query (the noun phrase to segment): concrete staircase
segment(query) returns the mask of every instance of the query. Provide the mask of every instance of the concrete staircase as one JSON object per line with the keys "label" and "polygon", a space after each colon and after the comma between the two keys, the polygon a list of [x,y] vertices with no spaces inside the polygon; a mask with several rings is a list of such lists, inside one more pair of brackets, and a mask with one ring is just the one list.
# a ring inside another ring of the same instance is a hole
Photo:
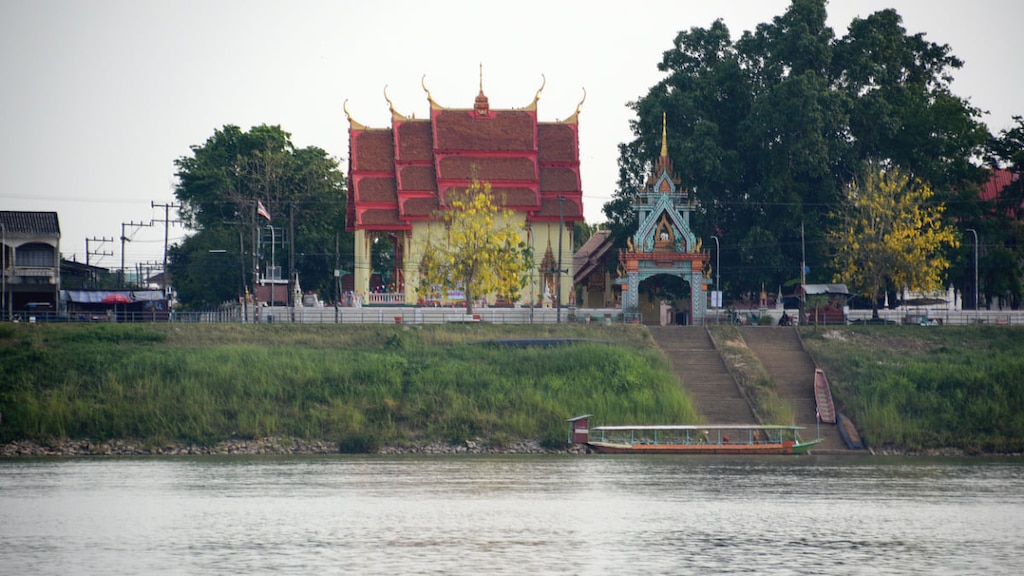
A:
{"label": "concrete staircase", "polygon": [[657,345],[670,361],[676,375],[694,403],[694,407],[708,424],[757,424],[751,409],[725,365],[705,328],[700,326],[647,326]]}
{"label": "concrete staircase", "polygon": [[[779,398],[788,402],[793,408],[796,425],[806,427],[801,436],[805,439],[813,438],[817,432],[816,411],[813,388],[815,366],[812,359],[803,348],[795,327],[744,326],[739,328],[746,344],[757,357],[775,384]],[[821,434],[827,438],[812,451],[818,453],[848,450],[835,425],[821,423]]]}

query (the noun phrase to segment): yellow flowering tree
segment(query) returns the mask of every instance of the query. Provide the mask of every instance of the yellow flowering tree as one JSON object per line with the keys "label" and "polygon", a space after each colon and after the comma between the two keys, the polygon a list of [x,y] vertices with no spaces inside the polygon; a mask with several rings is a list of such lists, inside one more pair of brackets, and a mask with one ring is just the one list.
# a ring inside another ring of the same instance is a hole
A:
{"label": "yellow flowering tree", "polygon": [[886,167],[877,163],[867,163],[861,177],[848,187],[845,205],[839,212],[832,214],[837,223],[828,236],[835,249],[835,279],[871,298],[873,317],[878,318],[877,297],[888,279],[895,286],[930,292],[941,287],[942,274],[950,265],[941,250],[945,246],[957,247],[959,242],[956,230],[942,222],[945,206],[932,203],[933,192],[929,185],[904,173],[895,167]]}
{"label": "yellow flowering tree", "polygon": [[523,225],[512,220],[513,212],[495,203],[490,185],[474,179],[468,189],[450,191],[446,196],[445,207],[435,213],[435,217],[444,223],[447,235],[444,243],[427,242],[420,265],[420,294],[430,294],[439,291],[445,296],[453,290],[461,289],[465,296],[467,312],[471,314],[474,300],[482,296],[493,295],[511,301],[518,300],[533,264],[531,251],[521,237]]}

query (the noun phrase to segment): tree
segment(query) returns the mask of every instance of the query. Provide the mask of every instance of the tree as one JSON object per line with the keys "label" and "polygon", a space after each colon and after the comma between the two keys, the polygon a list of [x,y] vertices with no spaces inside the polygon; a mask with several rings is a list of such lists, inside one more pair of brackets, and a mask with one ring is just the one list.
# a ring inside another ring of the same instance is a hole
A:
{"label": "tree", "polygon": [[[352,234],[339,232],[345,229],[345,181],[337,161],[317,147],[295,149],[288,134],[278,126],[257,126],[244,133],[238,126],[228,125],[213,134],[203,145],[191,146],[192,154],[175,160],[178,182],[174,191],[182,206],[180,216],[193,235],[171,250],[169,267],[183,305],[195,307],[218,303],[247,289],[253,276],[253,254],[267,266],[288,262],[289,278],[297,274],[305,288],[329,293],[333,287],[333,273],[339,253],[351,254]],[[223,262],[225,253],[233,255],[228,275],[204,273],[209,249]],[[257,202],[262,203],[273,219],[268,221],[256,213]],[[269,262],[271,237],[277,241],[276,262]],[[268,225],[275,226],[274,234],[265,233]]]}
{"label": "tree", "polygon": [[950,264],[941,251],[944,246],[956,247],[960,244],[955,230],[941,222],[945,206],[931,203],[933,192],[930,186],[908,175],[896,167],[887,167],[877,163],[866,163],[860,178],[850,185],[843,209],[833,214],[836,223],[829,236],[835,251],[835,281],[846,283],[872,300],[873,318],[878,318],[877,297],[888,282],[897,288],[906,287],[923,291],[932,291],[941,287],[942,273]]}
{"label": "tree", "polygon": [[[701,208],[692,215],[691,226],[698,237],[718,236],[722,241],[722,284],[732,294],[753,288],[752,284],[782,285],[797,277],[805,253],[815,281],[826,281],[831,276],[826,224],[863,162],[875,158],[902,167],[931,185],[959,219],[978,208],[971,200],[984,176],[975,162],[988,135],[977,109],[949,91],[953,71],[963,66],[947,46],[927,41],[923,34],[908,35],[897,12],[887,9],[852,22],[848,34],[838,39],[827,25],[826,0],[793,0],[786,12],[733,41],[723,21],[680,32],[657,66],[666,76],[630,105],[638,117],[631,124],[635,139],[620,146],[618,191],[603,208],[618,247],[637,227],[631,207],[659,152],[662,114],[667,117],[669,151],[683,184]],[[749,267],[732,265],[750,258],[758,264],[755,275]]]}
{"label": "tree", "polygon": [[494,201],[489,184],[474,180],[468,189],[461,191],[450,191],[446,196],[446,206],[434,215],[445,224],[446,236],[440,246],[429,240],[420,264],[420,294],[441,292],[446,296],[450,291],[462,289],[465,297],[467,312],[471,313],[474,300],[479,297],[492,294],[510,301],[518,300],[533,264],[532,252],[521,237],[522,225],[512,221],[513,212],[503,208]]}

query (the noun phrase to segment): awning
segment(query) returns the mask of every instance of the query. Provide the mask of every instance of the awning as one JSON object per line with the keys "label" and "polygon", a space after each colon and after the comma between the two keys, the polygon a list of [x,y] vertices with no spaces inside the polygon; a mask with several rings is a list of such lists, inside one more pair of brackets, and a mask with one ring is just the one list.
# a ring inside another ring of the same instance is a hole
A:
{"label": "awning", "polygon": [[126,298],[129,303],[136,302],[161,301],[164,300],[163,292],[158,290],[125,291],[97,290],[61,290],[61,299],[68,302],[83,304],[99,304],[103,303],[105,299],[109,301],[122,298]]}

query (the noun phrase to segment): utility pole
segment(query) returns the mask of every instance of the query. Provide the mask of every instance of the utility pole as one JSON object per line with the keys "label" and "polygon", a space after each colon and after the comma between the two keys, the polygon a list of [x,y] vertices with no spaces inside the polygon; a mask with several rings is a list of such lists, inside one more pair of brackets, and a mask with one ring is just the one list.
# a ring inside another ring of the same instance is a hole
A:
{"label": "utility pole", "polygon": [[164,208],[165,213],[164,222],[165,233],[163,254],[162,285],[162,291],[165,299],[168,299],[167,280],[168,273],[167,270],[167,260],[169,237],[169,210],[172,208],[179,209],[181,204],[158,204],[151,201],[151,208],[155,208],[160,207]]}
{"label": "utility pole", "polygon": [[975,229],[966,229],[974,235],[974,297],[975,305],[974,303],[976,323],[978,323],[980,314],[979,305],[978,274],[978,236]]}
{"label": "utility pole", "polygon": [[804,224],[802,220],[801,225],[801,268],[800,272],[801,284],[801,305],[800,314],[804,313],[806,298],[805,288],[806,282],[806,271],[807,269],[806,264],[805,247]]}
{"label": "utility pole", "polygon": [[124,285],[125,267],[125,243],[131,241],[131,238],[126,236],[126,227],[133,227],[137,228],[142,227],[149,227],[153,226],[152,221],[148,224],[142,223],[136,223],[132,221],[130,223],[121,223],[122,231],[120,239],[121,241],[121,263],[119,279],[119,289],[123,289]]}
{"label": "utility pole", "polygon": [[90,256],[112,256],[115,254],[111,251],[91,251],[89,244],[91,242],[99,242],[101,245],[109,242],[113,242],[113,238],[100,237],[100,238],[92,237],[94,238],[85,238],[86,248],[86,265],[90,266]]}

